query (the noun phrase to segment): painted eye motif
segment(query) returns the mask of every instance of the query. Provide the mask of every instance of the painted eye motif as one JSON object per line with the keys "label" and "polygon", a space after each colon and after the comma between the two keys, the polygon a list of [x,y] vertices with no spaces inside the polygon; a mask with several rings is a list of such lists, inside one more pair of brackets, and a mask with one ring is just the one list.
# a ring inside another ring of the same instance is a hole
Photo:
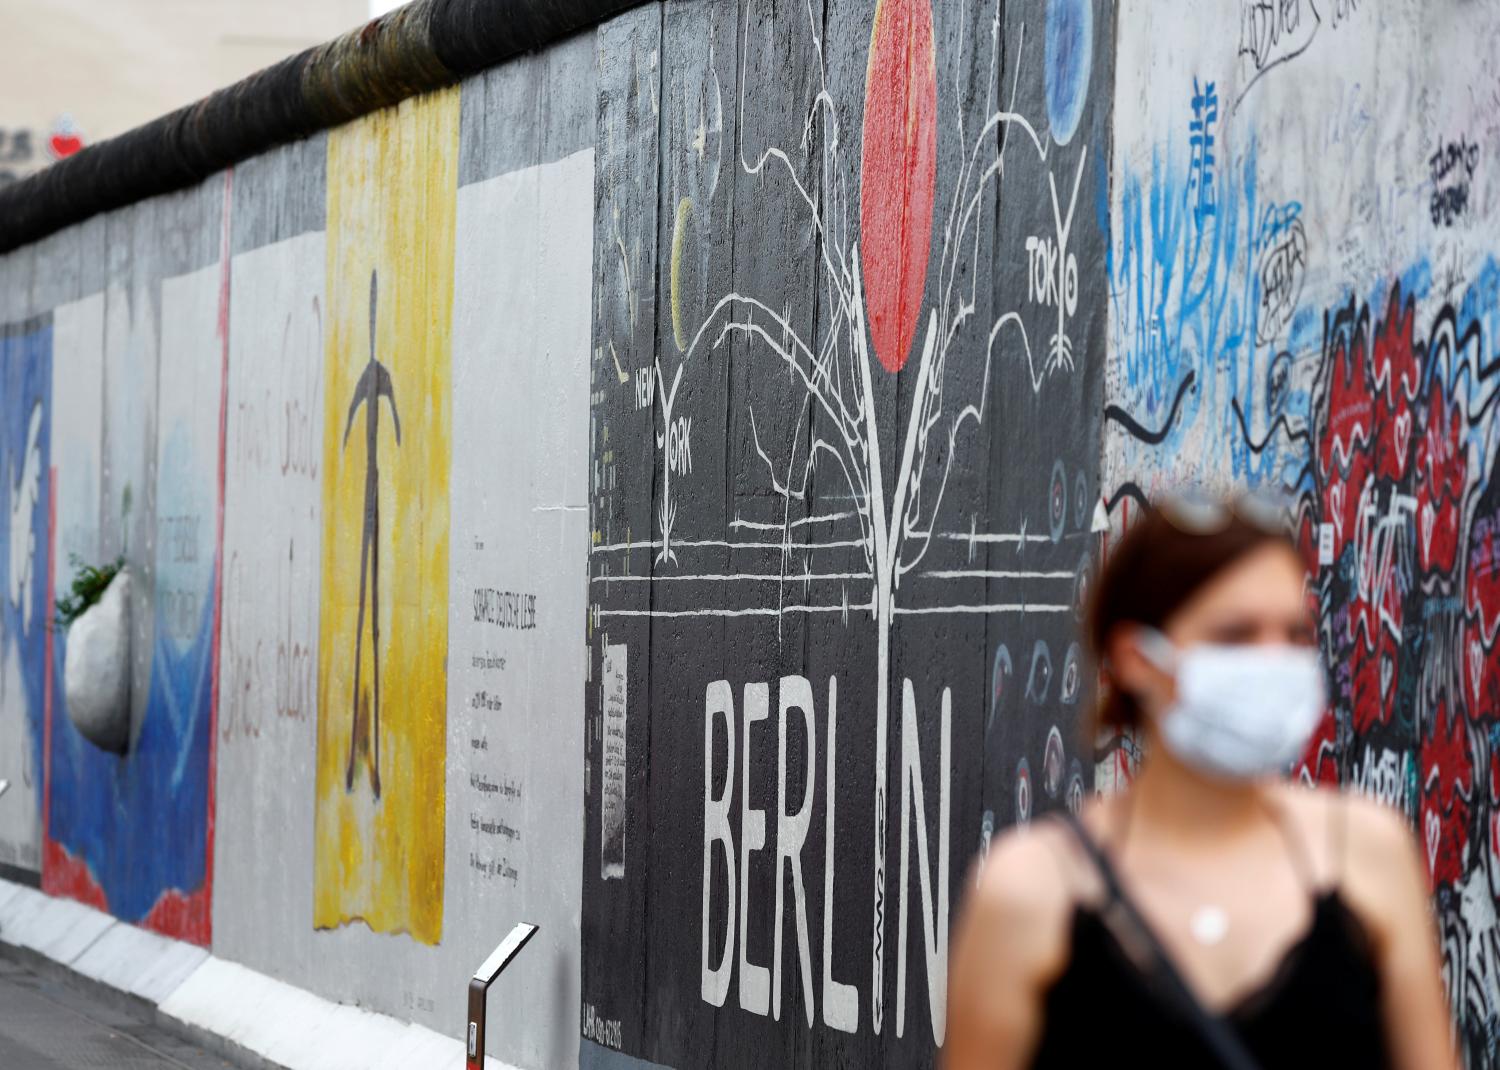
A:
{"label": "painted eye motif", "polygon": [[991,686],[989,712],[986,724],[986,734],[987,736],[1000,709],[1005,694],[1007,678],[1014,672],[1010,653],[1006,645],[1002,643],[997,647],[992,665]]}
{"label": "painted eye motif", "polygon": [[1085,552],[1079,558],[1075,572],[1073,595],[1073,610],[1075,619],[1081,622],[1085,619],[1090,595],[1094,567],[1091,553]]}
{"label": "painted eye motif", "polygon": [[1081,687],[1081,655],[1079,645],[1075,642],[1069,646],[1065,661],[1060,687],[1060,701],[1066,705],[1076,704]]}
{"label": "painted eye motif", "polygon": [[1029,673],[1026,693],[1029,700],[1037,704],[1045,703],[1049,697],[1051,679],[1053,670],[1050,652],[1044,640],[1037,640],[1035,644]]}
{"label": "painted eye motif", "polygon": [[1062,539],[1067,519],[1067,481],[1062,461],[1058,460],[1054,464],[1051,475],[1048,497],[1048,509],[1050,528],[1049,532],[1053,543]]}
{"label": "painted eye motif", "polygon": [[1053,725],[1049,731],[1044,758],[1044,784],[1048,797],[1056,799],[1061,788],[1065,761],[1064,746],[1061,733],[1057,726]]}
{"label": "painted eye motif", "polygon": [[1069,810],[1075,814],[1079,813],[1083,804],[1084,796],[1084,787],[1081,764],[1078,760],[1074,759],[1071,764],[1071,770],[1066,801]]}
{"label": "painted eye motif", "polygon": [[1032,797],[1029,764],[1023,756],[1018,763],[1015,780],[1015,799],[1016,819],[1018,824],[1025,824],[1030,820],[1032,805]]}

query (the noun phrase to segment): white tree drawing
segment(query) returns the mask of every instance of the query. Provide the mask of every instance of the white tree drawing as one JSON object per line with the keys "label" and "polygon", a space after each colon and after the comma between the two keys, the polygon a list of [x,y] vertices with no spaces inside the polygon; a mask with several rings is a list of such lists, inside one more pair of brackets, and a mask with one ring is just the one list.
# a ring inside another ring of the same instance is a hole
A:
{"label": "white tree drawing", "polygon": [[[779,523],[735,518],[732,528],[780,534],[780,572],[724,578],[779,581],[781,589],[815,579],[869,582],[869,601],[850,606],[847,593],[839,604],[765,604],[752,593],[742,605],[696,610],[603,610],[598,616],[766,615],[778,618],[789,613],[869,613],[877,633],[872,1014],[877,1033],[882,1022],[886,867],[887,772],[891,631],[898,614],[1071,612],[1073,603],[903,605],[899,599],[903,579],[919,568],[936,537],[975,543],[1050,541],[1047,534],[936,531],[961,439],[984,421],[997,348],[1026,364],[1027,383],[1035,393],[1048,377],[1074,368],[1066,321],[1076,301],[1076,266],[1065,252],[1087,152],[1080,152],[1065,215],[1050,171],[1051,201],[1061,255],[1049,280],[1058,290],[1057,326],[1038,366],[1019,310],[1006,311],[986,327],[979,389],[968,399],[951,397],[950,374],[973,350],[977,297],[982,239],[1005,173],[1005,148],[1015,139],[1045,165],[1050,144],[1014,106],[1022,63],[1017,63],[1008,106],[1000,106],[991,87],[984,104],[985,120],[977,130],[966,130],[961,107],[953,109],[959,145],[965,146],[948,205],[940,206],[939,265],[930,306],[923,310],[911,408],[894,471],[885,470],[874,395],[878,363],[873,358],[859,243],[843,164],[846,147],[835,102],[828,88],[824,42],[809,3],[807,17],[816,59],[816,92],[803,119],[803,147],[821,127],[821,198],[803,184],[791,153],[776,145],[738,162],[743,174],[788,182],[795,205],[807,213],[819,240],[818,284],[830,301],[827,321],[813,340],[803,338],[788,317],[751,293],[728,292],[711,307],[670,377],[654,360],[655,394],[664,421],[655,441],[661,461],[657,541],[594,547],[596,553],[646,545],[655,550],[654,565],[665,569],[678,565],[678,548],[704,546],[767,546],[763,543],[708,542],[681,538],[667,439],[678,387],[695,356],[738,337],[789,375],[824,418],[799,457],[804,406],[789,456],[774,458],[761,441],[753,407],[748,411],[754,444],[782,513]],[[832,465],[848,488],[849,509],[792,519],[793,503],[806,502],[813,473],[820,464]],[[930,976],[946,974],[948,835],[944,819],[939,843],[940,921],[924,915]],[[785,567],[795,551],[857,545],[867,572],[814,575],[805,562],[801,576]],[[852,538],[804,545],[791,542],[794,532],[808,524],[849,531]],[[988,86],[996,86],[1001,55],[999,3],[989,22]],[[963,100],[964,41],[949,60],[955,100]],[[919,829],[918,852],[925,897],[929,876],[926,833]],[[1075,573],[936,573],[937,576],[1067,576]],[[746,48],[742,46],[739,109],[743,129]],[[933,1022],[940,1043],[944,1007],[933,1005]],[[650,576],[651,581],[711,578],[667,573]],[[898,986],[898,1036],[904,1016],[904,986]],[[903,826],[902,880],[905,884],[907,835]],[[900,947],[904,957],[906,916],[902,911]]]}

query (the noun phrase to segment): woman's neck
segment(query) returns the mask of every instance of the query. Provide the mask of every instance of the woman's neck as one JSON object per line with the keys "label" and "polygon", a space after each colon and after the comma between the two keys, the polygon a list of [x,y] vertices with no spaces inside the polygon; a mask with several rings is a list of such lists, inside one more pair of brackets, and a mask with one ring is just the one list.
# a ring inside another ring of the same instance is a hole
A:
{"label": "woman's neck", "polygon": [[1154,828],[1169,827],[1186,836],[1216,836],[1236,827],[1265,818],[1265,785],[1258,781],[1239,781],[1206,776],[1180,761],[1156,739],[1148,740],[1147,757],[1130,790],[1133,818]]}

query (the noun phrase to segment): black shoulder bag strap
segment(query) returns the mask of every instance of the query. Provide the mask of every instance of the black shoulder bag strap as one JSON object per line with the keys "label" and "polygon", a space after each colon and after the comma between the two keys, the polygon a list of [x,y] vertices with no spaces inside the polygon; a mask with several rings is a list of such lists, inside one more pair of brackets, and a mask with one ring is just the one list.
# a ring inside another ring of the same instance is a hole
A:
{"label": "black shoulder bag strap", "polygon": [[1205,1007],[1179,973],[1151,927],[1125,892],[1109,859],[1083,827],[1075,815],[1066,809],[1060,812],[1065,823],[1094,865],[1103,881],[1111,903],[1119,908],[1124,917],[1135,930],[1150,957],[1150,965],[1157,978],[1176,1001],[1202,1039],[1214,1053],[1224,1070],[1260,1070],[1259,1064],[1224,1018]]}

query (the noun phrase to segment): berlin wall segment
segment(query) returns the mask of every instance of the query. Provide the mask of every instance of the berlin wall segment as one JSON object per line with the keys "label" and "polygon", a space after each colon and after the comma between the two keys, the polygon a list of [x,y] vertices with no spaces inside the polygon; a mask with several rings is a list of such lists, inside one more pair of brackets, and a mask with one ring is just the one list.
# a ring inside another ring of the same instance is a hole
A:
{"label": "berlin wall segment", "polygon": [[1099,544],[1098,411],[1102,409],[1105,291],[1081,266],[1103,260],[1113,28],[1107,4],[932,5],[924,2],[867,5],[674,4],[624,17],[602,30],[595,303],[583,1031],[586,1043],[672,1066],[928,1062],[944,1034],[948,927],[963,875],[994,829],[1093,790],[1093,758],[1074,743],[1091,688],[1076,639],[1078,603]]}

